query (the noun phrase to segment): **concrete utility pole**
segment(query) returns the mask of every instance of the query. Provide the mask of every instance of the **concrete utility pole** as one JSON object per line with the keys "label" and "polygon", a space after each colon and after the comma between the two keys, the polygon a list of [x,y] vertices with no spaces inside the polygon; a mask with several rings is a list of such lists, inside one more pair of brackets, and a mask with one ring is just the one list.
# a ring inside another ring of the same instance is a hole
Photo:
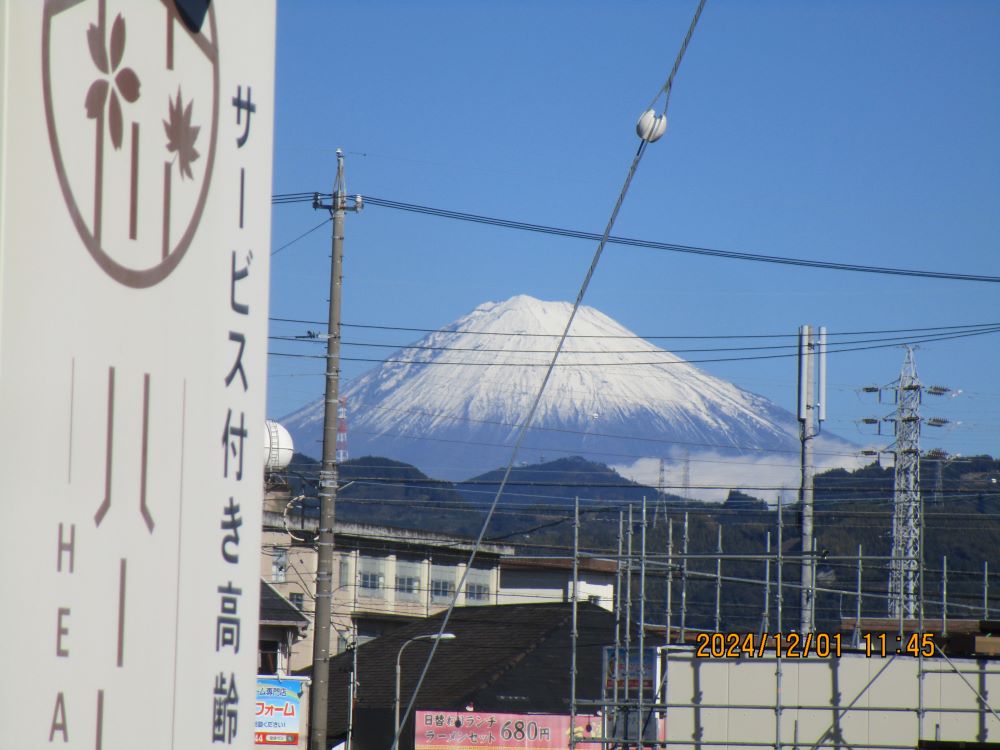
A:
{"label": "concrete utility pole", "polygon": [[320,517],[317,542],[318,552],[315,605],[312,680],[310,708],[310,750],[327,750],[327,703],[329,688],[329,658],[333,584],[333,562],[335,507],[338,479],[337,438],[339,395],[343,243],[344,237],[344,217],[347,210],[360,211],[362,204],[360,196],[355,196],[355,205],[348,210],[344,183],[343,152],[337,149],[337,170],[331,205],[320,204],[318,195],[314,197],[313,208],[330,210],[333,218],[332,248],[326,366],[326,382],[324,420],[323,458],[319,478]]}
{"label": "concrete utility pole", "polygon": [[[813,441],[818,433],[818,424],[825,419],[825,350],[826,328],[820,327],[816,336],[810,325],[802,325],[799,330],[799,389],[798,418],[801,424],[801,477],[800,494],[802,537],[800,632],[807,633],[815,630],[815,573],[816,561],[813,525],[813,490],[814,478]],[[817,368],[819,383],[819,398],[817,404],[816,387]]]}

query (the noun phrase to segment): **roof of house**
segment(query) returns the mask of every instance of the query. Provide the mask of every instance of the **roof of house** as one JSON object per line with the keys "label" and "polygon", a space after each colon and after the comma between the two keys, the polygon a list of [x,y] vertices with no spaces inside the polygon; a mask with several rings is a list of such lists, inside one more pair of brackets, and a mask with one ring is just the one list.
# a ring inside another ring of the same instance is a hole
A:
{"label": "roof of house", "polygon": [[308,618],[296,607],[279,594],[274,588],[262,579],[260,589],[260,624],[265,625],[274,625],[294,627],[299,629],[305,627],[309,622]]}
{"label": "roof of house", "polygon": [[[406,547],[418,549],[436,549],[446,552],[469,552],[475,545],[475,538],[443,533],[383,525],[336,521],[334,527],[335,536],[349,546],[359,540],[369,545],[379,544],[387,550]],[[318,527],[318,519],[313,516],[299,516],[294,509],[286,516],[281,513],[265,510],[263,514],[263,525],[265,530],[286,530],[285,523],[294,531],[312,535]],[[515,552],[512,546],[500,543],[483,542],[479,546],[480,555],[489,556],[511,555]]]}
{"label": "roof of house", "polygon": [[[446,627],[457,638],[441,642],[415,705],[417,709],[461,710],[470,704],[480,711],[569,713],[572,604],[562,602],[456,608]],[[404,627],[360,646],[357,653],[359,686],[355,712],[355,729],[360,747],[388,745],[383,734],[388,730],[391,743],[392,709],[395,687],[395,664],[401,648],[408,643],[402,659],[402,693],[404,710],[433,643],[412,641],[417,636],[438,633],[444,613]],[[599,699],[602,667],[601,648],[613,642],[614,615],[590,603],[578,603],[578,650],[577,697]],[[347,693],[353,656],[349,651],[331,659],[327,731],[332,738],[345,734],[347,723]],[[400,747],[412,747],[412,729],[407,732],[409,740]]]}
{"label": "roof of house", "polygon": [[[564,570],[573,571],[573,557],[519,556],[521,557],[506,557],[501,559],[501,570]],[[614,574],[617,570],[617,563],[613,560],[598,558],[580,558],[577,566],[579,571],[605,573]]]}

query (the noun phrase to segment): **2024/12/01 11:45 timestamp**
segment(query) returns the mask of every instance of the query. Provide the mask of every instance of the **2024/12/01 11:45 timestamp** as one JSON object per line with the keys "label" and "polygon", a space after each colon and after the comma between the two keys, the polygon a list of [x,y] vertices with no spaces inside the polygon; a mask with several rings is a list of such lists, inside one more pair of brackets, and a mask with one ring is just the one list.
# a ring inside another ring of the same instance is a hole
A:
{"label": "2024/12/01 11:45 timestamp", "polygon": [[883,657],[895,655],[932,657],[937,652],[934,633],[890,634],[882,632],[880,633],[866,633],[862,635],[861,640],[866,657]]}

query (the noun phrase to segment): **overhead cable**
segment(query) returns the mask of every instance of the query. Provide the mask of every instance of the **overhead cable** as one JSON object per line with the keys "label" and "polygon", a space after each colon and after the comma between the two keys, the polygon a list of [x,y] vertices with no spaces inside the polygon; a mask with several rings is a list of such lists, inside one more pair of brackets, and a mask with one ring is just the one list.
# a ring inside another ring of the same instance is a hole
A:
{"label": "overhead cable", "polygon": [[[672,348],[668,350],[654,351],[633,349],[604,350],[596,349],[563,351],[567,355],[619,354],[634,355],[669,355],[712,352],[740,352],[774,350],[797,350],[798,342],[791,342],[786,344],[728,347],[694,348]],[[353,341],[340,341],[341,345],[368,348],[382,348],[402,350],[518,354],[551,354],[552,350],[544,349],[502,348],[422,345]],[[910,341],[907,337],[893,336],[835,342],[840,346],[868,343],[893,342],[896,346]],[[310,335],[301,336],[271,335],[268,340],[284,341],[298,343],[325,344],[325,337]],[[978,327],[965,329],[962,332],[986,332],[984,328]],[[994,324],[994,330],[1000,330],[1000,324]]]}
{"label": "overhead cable", "polygon": [[[594,362],[551,363],[537,362],[453,361],[352,357],[342,356],[342,360],[347,361],[435,366],[510,367],[569,367],[573,368],[592,367],[626,367],[659,365],[670,366],[679,366],[708,363],[775,359],[797,357],[798,353],[752,355],[740,357],[723,357],[668,361]],[[861,346],[837,346],[833,344],[828,345],[826,350],[828,354],[862,351],[898,347],[906,344],[927,343],[1000,333],[1000,327],[967,332],[933,336],[913,337],[905,341]],[[325,356],[295,353],[268,351],[269,356],[312,359],[325,359]],[[561,347],[555,351],[561,354]]]}
{"label": "overhead cable", "polygon": [[272,257],[276,255],[285,249],[324,226],[332,220],[331,218],[326,218],[320,223],[289,241],[280,246],[271,252]]}
{"label": "overhead cable", "polygon": [[[575,339],[618,339],[671,340],[750,339],[793,338],[797,341],[799,333],[776,333],[774,334],[726,334],[704,335],[641,335],[631,334],[625,335],[603,334],[571,334],[566,338]],[[405,332],[470,334],[484,336],[557,338],[559,334],[538,333],[514,331],[483,331],[442,328],[422,328],[384,325],[349,323],[342,323],[341,327]],[[873,330],[828,332],[828,337],[889,334],[896,333],[925,332],[996,327],[1000,326],[1000,322]],[[271,316],[268,321],[326,326],[326,321],[321,321]]]}
{"label": "overhead cable", "polygon": [[[477,551],[481,545],[514,466],[522,443],[533,421],[566,340],[610,236],[635,174],[649,143],[661,135],[666,123],[666,103],[661,116],[652,118],[654,127],[659,128],[658,135],[651,135],[652,130],[640,131],[640,142],[610,215],[608,222],[595,251],[553,355],[522,425],[519,430],[500,484],[487,512],[454,595],[442,618],[437,638],[432,642],[430,650],[393,740],[392,749],[397,750],[399,745],[399,734],[413,710],[417,696],[424,682],[450,618],[457,604],[459,593],[473,564]],[[704,6],[706,0],[699,0],[698,6],[664,87],[669,103],[669,90]],[[640,125],[654,112],[650,108],[640,119]]]}
{"label": "overhead cable", "polygon": [[[942,280],[989,283],[1000,283],[1000,276],[915,269],[848,263],[716,249],[690,245],[616,236],[611,236],[605,241],[609,244],[718,258],[813,268],[818,269],[911,277]],[[557,236],[593,241],[602,238],[597,233],[437,208],[367,195],[362,198],[367,205],[468,222]],[[274,203],[297,202],[276,200],[281,196],[275,196]]]}

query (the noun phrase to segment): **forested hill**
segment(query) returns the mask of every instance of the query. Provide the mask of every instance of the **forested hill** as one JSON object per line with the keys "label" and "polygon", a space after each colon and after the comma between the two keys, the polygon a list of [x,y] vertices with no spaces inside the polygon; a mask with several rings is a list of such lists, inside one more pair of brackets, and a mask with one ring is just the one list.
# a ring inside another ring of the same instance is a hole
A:
{"label": "forested hill", "polygon": [[[766,549],[768,532],[772,550],[776,552],[780,533],[783,553],[794,559],[801,548],[800,507],[791,501],[781,516],[763,501],[735,487],[725,504],[703,503],[672,496],[658,497],[655,489],[633,484],[603,465],[575,458],[518,468],[485,537],[513,545],[523,554],[570,555],[573,549],[572,498],[581,497],[580,548],[593,553],[616,554],[619,541],[619,514],[633,513],[632,549],[638,557],[641,550],[641,500],[647,498],[646,547],[650,565],[647,603],[655,613],[665,609],[663,572],[671,531],[675,555],[681,551],[685,515],[688,521],[688,553],[710,556],[688,562],[688,623],[696,627],[714,627],[716,553],[721,529],[722,549],[726,555],[761,555]],[[947,555],[949,617],[982,615],[984,561],[990,569],[989,600],[994,615],[1000,608],[1000,462],[987,456],[939,462],[932,455],[921,462],[921,484],[924,501],[924,585],[927,617],[939,616],[943,560]],[[893,469],[874,465],[852,472],[837,470],[816,476],[814,520],[819,559],[818,586],[843,593],[822,593],[816,598],[819,627],[833,627],[841,616],[854,616],[858,551],[863,553],[864,615],[885,616],[892,519]],[[337,518],[470,536],[477,535],[501,473],[493,471],[477,479],[484,483],[459,485],[429,478],[413,466],[381,458],[363,457],[340,465],[341,483],[350,483],[339,492]],[[764,586],[725,580],[722,587],[722,627],[758,628],[763,614]],[[726,560],[722,567],[723,577],[765,581],[764,562]],[[298,457],[289,470],[306,478],[302,494],[313,494],[318,463]],[[798,591],[788,587],[783,602],[785,627],[798,622]],[[799,578],[798,562],[792,558],[783,565],[784,582],[794,584]],[[778,573],[772,564],[771,613],[775,613],[774,585]],[[678,572],[674,572],[674,596],[679,596]],[[622,543],[628,549],[628,530],[625,523]]]}

